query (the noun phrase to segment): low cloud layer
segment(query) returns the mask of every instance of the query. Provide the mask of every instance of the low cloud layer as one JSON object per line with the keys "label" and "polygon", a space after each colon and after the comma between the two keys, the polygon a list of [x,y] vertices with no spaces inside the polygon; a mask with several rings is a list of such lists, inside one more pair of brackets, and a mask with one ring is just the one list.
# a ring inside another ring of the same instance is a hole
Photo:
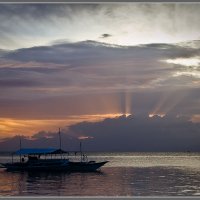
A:
{"label": "low cloud layer", "polygon": [[[200,151],[199,140],[200,142],[200,124],[191,123],[187,118],[181,118],[169,116],[162,117],[156,116],[150,118],[146,116],[140,117],[129,116],[129,117],[122,116],[117,118],[108,118],[100,122],[84,122],[73,125],[66,129],[62,129],[62,148],[69,151],[79,151],[79,144],[80,140],[77,138],[90,138],[83,140],[83,147],[84,151]],[[46,132],[40,132],[29,138],[22,138],[23,147],[55,147],[59,148],[59,140],[58,133]],[[8,151],[17,149],[19,145],[19,138],[18,136],[1,141],[1,150]]]}

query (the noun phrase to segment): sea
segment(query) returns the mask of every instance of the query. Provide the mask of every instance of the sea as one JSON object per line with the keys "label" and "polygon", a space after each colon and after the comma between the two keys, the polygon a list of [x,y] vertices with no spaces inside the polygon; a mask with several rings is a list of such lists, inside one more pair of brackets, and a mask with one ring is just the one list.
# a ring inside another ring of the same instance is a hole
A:
{"label": "sea", "polygon": [[[78,173],[58,172],[54,173],[50,172],[9,172],[3,169],[0,169],[0,196],[156,196],[160,197],[165,196],[200,196],[200,153],[187,152],[179,153],[147,153],[125,152],[121,153],[111,152],[96,153],[87,153],[88,160],[104,161],[105,160],[109,161],[100,171],[87,173]],[[5,162],[11,162],[11,158],[6,154],[0,154],[0,163]],[[69,159],[80,159],[70,156]]]}

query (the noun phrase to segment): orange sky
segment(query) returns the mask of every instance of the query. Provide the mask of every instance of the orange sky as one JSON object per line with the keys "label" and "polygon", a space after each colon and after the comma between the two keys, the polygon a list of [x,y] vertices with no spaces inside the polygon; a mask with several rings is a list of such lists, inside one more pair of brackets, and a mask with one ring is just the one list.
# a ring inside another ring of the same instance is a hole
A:
{"label": "orange sky", "polygon": [[65,118],[59,119],[30,119],[26,120],[24,119],[4,118],[0,118],[0,136],[1,138],[10,137],[16,135],[21,135],[30,136],[37,133],[37,132],[45,130],[46,131],[54,131],[58,130],[59,127],[63,128],[79,122],[86,121],[93,122],[102,120],[106,118],[112,118],[117,117],[123,115],[122,113],[112,113],[114,114],[85,115],[73,116],[69,116]]}
{"label": "orange sky", "polygon": [[143,4],[125,5],[118,4],[82,5],[66,5],[60,4],[46,6],[29,4],[19,5],[0,5],[0,30],[0,138],[9,137],[16,135],[25,135],[29,136],[43,130],[48,131],[57,131],[59,127],[63,128],[84,121],[97,121],[122,115],[121,113],[148,116],[158,115],[162,117],[169,115],[178,116],[185,116],[193,122],[200,122],[200,103],[199,99],[200,77],[199,67],[200,63],[199,51],[200,47],[199,33],[200,29],[199,23],[200,19],[199,4],[175,4]]}

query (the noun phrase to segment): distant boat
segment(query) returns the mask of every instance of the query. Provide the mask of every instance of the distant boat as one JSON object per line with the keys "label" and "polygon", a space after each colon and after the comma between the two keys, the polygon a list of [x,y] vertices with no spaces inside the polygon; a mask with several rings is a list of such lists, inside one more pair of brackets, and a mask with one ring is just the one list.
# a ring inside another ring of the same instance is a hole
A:
{"label": "distant boat", "polygon": [[[10,163],[1,163],[1,168],[5,168],[9,171],[53,171],[80,172],[86,172],[95,171],[101,167],[109,161],[100,162],[90,161],[86,161],[80,160],[82,161],[78,162],[69,161],[69,159],[64,158],[64,154],[68,152],[66,152],[60,149],[46,148],[48,149],[21,149],[16,152],[12,155],[12,162]],[[13,156],[16,155],[20,156],[20,161],[18,162],[13,162]]]}

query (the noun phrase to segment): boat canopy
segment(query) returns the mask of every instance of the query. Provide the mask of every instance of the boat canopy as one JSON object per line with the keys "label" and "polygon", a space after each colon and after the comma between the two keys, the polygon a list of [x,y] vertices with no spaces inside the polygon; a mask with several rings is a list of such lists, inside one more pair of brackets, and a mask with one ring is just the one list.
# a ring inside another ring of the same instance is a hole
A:
{"label": "boat canopy", "polygon": [[21,149],[15,152],[16,155],[35,155],[50,154],[55,154],[68,153],[64,151],[65,150],[52,148],[41,149],[25,148],[26,149]]}

